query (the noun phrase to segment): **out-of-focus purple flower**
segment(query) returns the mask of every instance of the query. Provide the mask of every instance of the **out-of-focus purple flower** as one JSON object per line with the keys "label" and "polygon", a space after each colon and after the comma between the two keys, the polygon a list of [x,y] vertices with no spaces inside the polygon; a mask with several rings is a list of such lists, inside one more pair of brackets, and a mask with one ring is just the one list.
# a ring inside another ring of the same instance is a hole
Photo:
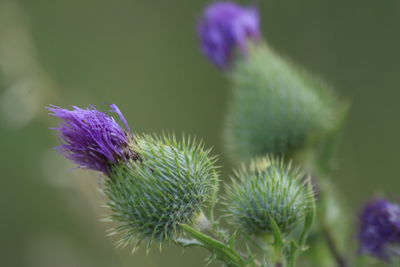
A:
{"label": "out-of-focus purple flower", "polygon": [[139,156],[129,149],[129,142],[132,137],[128,123],[116,105],[110,105],[113,112],[117,113],[125,126],[125,130],[116,122],[114,118],[104,113],[99,111],[93,106],[87,109],[83,109],[73,106],[72,110],[65,109],[52,105],[46,108],[51,112],[49,115],[55,116],[63,120],[59,127],[54,129],[58,131],[63,143],[57,148],[63,155],[77,164],[82,168],[85,168],[100,171],[107,175],[110,173],[112,165],[122,161],[126,161],[129,159],[137,159]]}
{"label": "out-of-focus purple flower", "polygon": [[393,245],[400,245],[400,206],[387,201],[383,199],[377,199],[369,202],[365,207],[362,213],[361,218],[360,232],[359,235],[361,246],[360,251],[365,254],[369,254],[388,261],[393,254],[397,254]]}
{"label": "out-of-focus purple flower", "polygon": [[202,52],[210,59],[210,61],[220,68],[225,69],[229,67],[231,62],[234,51],[237,47],[242,54],[247,54],[249,40],[259,40],[261,36],[259,22],[258,10],[255,6],[249,7],[243,7],[232,2],[222,1],[210,5],[206,8],[202,17],[198,24],[197,30],[201,43]]}

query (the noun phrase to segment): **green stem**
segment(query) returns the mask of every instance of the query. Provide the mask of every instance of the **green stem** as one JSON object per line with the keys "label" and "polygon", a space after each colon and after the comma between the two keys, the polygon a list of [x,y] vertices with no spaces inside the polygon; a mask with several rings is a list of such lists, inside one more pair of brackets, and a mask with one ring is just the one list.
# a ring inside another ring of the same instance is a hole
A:
{"label": "green stem", "polygon": [[275,245],[274,248],[274,258],[273,262],[274,262],[276,267],[283,267],[283,255],[282,246],[278,245]]}
{"label": "green stem", "polygon": [[[284,257],[283,252],[283,248],[285,244],[285,241],[281,232],[275,220],[270,216],[269,219],[271,223],[274,240],[273,245],[272,243],[273,251],[273,263],[274,263],[276,267],[282,267],[283,265]],[[266,236],[266,240],[270,237]]]}
{"label": "green stem", "polygon": [[295,260],[297,257],[298,252],[296,251],[294,255],[292,256],[294,257],[290,257],[288,261],[288,267],[294,267],[295,265]]}
{"label": "green stem", "polygon": [[338,227],[335,221],[330,222],[328,213],[332,203],[336,200],[334,199],[330,199],[334,196],[328,180],[324,179],[324,177],[320,177],[319,193],[320,195],[320,207],[319,211],[318,216],[316,216],[320,232],[326,244],[328,250],[336,264],[337,267],[348,267],[349,265],[348,261],[346,257],[340,247],[337,240],[337,234],[342,234],[338,231],[334,232],[332,227]]}
{"label": "green stem", "polygon": [[342,126],[343,125],[346,113],[347,110],[344,110],[337,131],[335,131],[329,136],[328,140],[325,145],[325,147],[320,154],[317,161],[316,169],[318,176],[320,182],[318,186],[319,192],[320,204],[321,208],[319,209],[320,213],[317,217],[317,220],[322,236],[326,243],[327,247],[335,262],[337,267],[345,267],[349,266],[348,260],[346,258],[340,250],[339,245],[331,228],[330,224],[327,220],[327,214],[329,207],[329,201],[332,196],[332,190],[328,188],[332,187],[327,179],[331,173],[333,157],[337,144]]}
{"label": "green stem", "polygon": [[324,238],[326,242],[328,248],[338,267],[349,267],[348,263],[346,259],[341,253],[335,240],[332,233],[329,228],[325,223],[324,221],[321,221],[320,224],[321,231]]}
{"label": "green stem", "polygon": [[208,249],[209,251],[217,256],[217,258],[224,262],[227,266],[234,267],[245,267],[248,263],[246,259],[235,250],[222,242],[213,238],[190,226],[185,224],[181,224],[182,228],[189,234],[199,241],[203,247]]}

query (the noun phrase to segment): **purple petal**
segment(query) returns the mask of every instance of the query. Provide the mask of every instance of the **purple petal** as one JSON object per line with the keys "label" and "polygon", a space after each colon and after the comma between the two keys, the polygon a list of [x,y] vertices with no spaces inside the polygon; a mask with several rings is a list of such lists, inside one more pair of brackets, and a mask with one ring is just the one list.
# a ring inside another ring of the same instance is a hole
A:
{"label": "purple petal", "polygon": [[232,2],[225,1],[214,3],[207,7],[201,19],[198,24],[197,30],[201,43],[201,47],[203,52],[209,59],[213,63],[221,69],[226,69],[230,66],[234,50],[238,48],[243,55],[247,55],[248,45],[249,40],[259,40],[261,36],[259,22],[258,8],[254,7],[243,7]]}
{"label": "purple petal", "polygon": [[111,104],[110,107],[111,108],[113,112],[117,113],[120,118],[124,124],[126,129],[129,131],[127,132],[131,132],[131,130],[128,123],[126,119],[123,115],[119,108],[114,104]]}
{"label": "purple petal", "polygon": [[369,254],[382,259],[389,260],[390,254],[394,251],[389,251],[394,244],[400,245],[400,206],[387,201],[383,199],[376,199],[369,202],[364,208],[361,217],[359,239],[360,237],[360,251],[365,254]]}
{"label": "purple petal", "polygon": [[[110,172],[112,165],[122,161],[128,160],[134,153],[129,150],[129,138],[130,134],[125,132],[120,125],[116,122],[114,118],[104,113],[99,111],[93,106],[87,109],[81,109],[73,105],[72,110],[65,109],[52,105],[46,108],[50,111],[49,115],[55,116],[62,119],[60,126],[54,129],[58,131],[62,143],[57,149],[65,156],[79,165],[80,167],[100,171],[106,174]],[[111,105],[112,110],[118,114],[128,131],[130,131],[127,121],[116,105]]]}

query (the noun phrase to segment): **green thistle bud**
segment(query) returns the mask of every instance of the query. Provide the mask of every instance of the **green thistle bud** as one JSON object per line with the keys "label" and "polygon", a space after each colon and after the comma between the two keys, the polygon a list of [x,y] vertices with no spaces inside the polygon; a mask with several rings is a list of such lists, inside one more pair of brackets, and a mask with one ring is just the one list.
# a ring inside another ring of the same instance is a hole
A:
{"label": "green thistle bud", "polygon": [[278,160],[267,158],[261,158],[252,161],[249,168],[244,167],[239,171],[235,172],[235,176],[232,180],[233,184],[227,187],[226,205],[228,214],[233,220],[231,221],[250,234],[263,235],[274,231],[274,222],[282,234],[288,234],[298,224],[304,222],[305,217],[311,210],[314,199],[312,190],[302,172],[297,169],[292,168],[291,165],[285,165],[282,160]]}
{"label": "green thistle bud", "polygon": [[144,239],[148,239],[148,247],[153,241],[162,242],[176,238],[180,231],[180,224],[190,224],[194,222],[197,216],[201,215],[201,209],[212,202],[218,188],[218,177],[215,164],[215,157],[209,157],[209,151],[189,140],[178,143],[175,138],[146,136],[135,136],[135,144],[131,145],[131,150],[136,152],[139,156],[139,160],[134,161],[114,167],[110,176],[105,183],[105,192],[109,199],[108,205],[112,211],[111,220],[121,223],[115,228],[115,232],[121,233],[122,237],[119,244],[124,245],[131,243],[136,246]]}
{"label": "green thistle bud", "polygon": [[267,45],[258,44],[251,47],[247,58],[238,58],[230,76],[233,88],[233,96],[226,131],[226,140],[228,149],[231,155],[240,160],[246,160],[256,156],[262,156],[266,154],[284,155],[291,157],[295,153],[316,143],[324,134],[334,127],[338,114],[338,101],[322,83],[310,77],[305,72],[300,71],[277,54]]}

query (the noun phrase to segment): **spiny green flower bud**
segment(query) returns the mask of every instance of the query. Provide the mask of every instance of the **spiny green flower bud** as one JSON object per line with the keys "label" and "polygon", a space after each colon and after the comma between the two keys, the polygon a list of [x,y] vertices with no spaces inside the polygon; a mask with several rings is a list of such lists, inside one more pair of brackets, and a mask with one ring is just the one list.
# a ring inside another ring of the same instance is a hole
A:
{"label": "spiny green flower bud", "polygon": [[250,234],[263,235],[274,231],[274,221],[282,234],[288,234],[297,225],[303,222],[305,217],[311,210],[314,199],[312,189],[304,178],[304,174],[298,169],[293,168],[289,165],[284,164],[282,160],[267,158],[260,158],[251,162],[250,167],[244,167],[240,170],[235,172],[235,177],[232,178],[233,184],[227,187],[226,207],[228,212],[228,216],[232,218],[232,222]]}
{"label": "spiny green flower bud", "polygon": [[122,234],[120,245],[132,244],[137,246],[141,240],[147,239],[149,247],[153,241],[160,242],[176,238],[180,231],[180,224],[189,224],[194,222],[201,213],[201,209],[212,201],[218,188],[218,177],[215,164],[215,157],[209,157],[209,151],[189,140],[178,142],[173,138],[164,137],[160,138],[154,136],[144,135],[135,137],[135,142],[130,149],[139,155],[139,160],[115,166],[105,184],[105,192],[110,200],[108,204],[112,211],[111,220],[121,223],[114,231]]}
{"label": "spiny green flower bud", "polygon": [[268,154],[291,156],[295,153],[316,143],[324,134],[334,127],[338,114],[338,102],[325,85],[309,76],[304,72],[299,70],[277,54],[269,47],[260,43],[249,48],[249,56],[245,58],[238,58],[234,67],[229,74],[233,88],[233,96],[226,131],[226,140],[228,149],[235,158],[241,160]]}

